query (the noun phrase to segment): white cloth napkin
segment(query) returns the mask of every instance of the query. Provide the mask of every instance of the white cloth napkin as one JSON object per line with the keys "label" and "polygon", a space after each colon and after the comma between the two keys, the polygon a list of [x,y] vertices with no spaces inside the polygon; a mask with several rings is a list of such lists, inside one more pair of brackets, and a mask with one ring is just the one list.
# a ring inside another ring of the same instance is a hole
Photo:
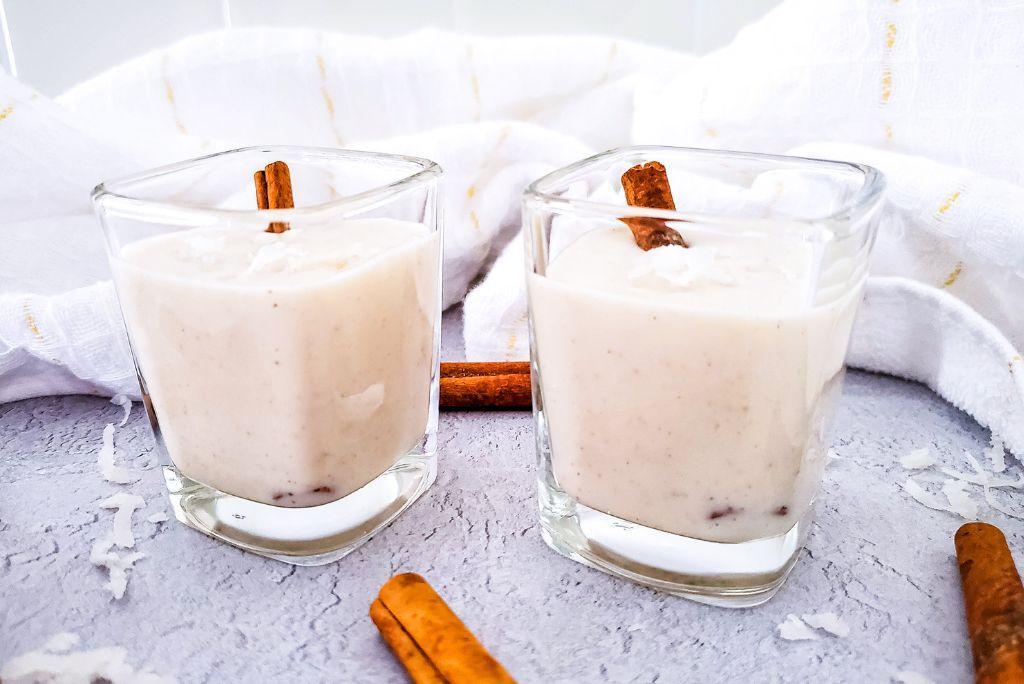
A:
{"label": "white cloth napkin", "polygon": [[0,401],[57,392],[138,393],[108,284],[64,295],[54,294],[107,277],[98,229],[92,224],[87,196],[95,182],[126,170],[247,144],[292,143],[395,151],[435,158],[446,170],[445,304],[458,302],[481,271],[488,274],[465,300],[466,355],[483,359],[526,358],[527,342],[518,202],[523,185],[544,172],[600,149],[636,142],[795,153],[873,163],[888,174],[890,185],[873,273],[848,360],[852,365],[921,380],[1003,437],[1015,454],[1024,454],[1024,318],[1013,310],[1024,291],[1024,133],[1019,113],[1024,110],[1024,59],[1018,37],[1024,33],[1024,8],[1017,4],[936,0],[927,4],[879,0],[845,3],[788,0],[724,48],[700,59],[611,39],[575,37],[479,38],[426,31],[392,41],[277,28],[241,30],[198,36],[136,59],[74,88],[53,104],[0,74],[0,156],[5,178],[19,179],[0,187],[0,227],[13,250],[0,251]]}

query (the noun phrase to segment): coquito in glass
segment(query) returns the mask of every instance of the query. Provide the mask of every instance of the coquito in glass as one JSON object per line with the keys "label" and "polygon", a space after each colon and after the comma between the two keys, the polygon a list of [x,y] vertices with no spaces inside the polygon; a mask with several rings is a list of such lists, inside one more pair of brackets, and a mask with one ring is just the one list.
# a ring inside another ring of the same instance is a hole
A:
{"label": "coquito in glass", "polygon": [[[787,576],[806,535],[825,463],[831,407],[840,390],[845,352],[864,281],[883,181],[875,170],[856,165],[791,158],[671,148],[630,148],[602,154],[542,178],[526,191],[524,222],[528,240],[528,284],[540,473],[540,504],[544,539],[558,552],[623,577],[702,601],[731,606],[755,605],[771,597]],[[620,181],[625,170],[655,159],[665,164],[676,209],[627,207]],[[686,243],[643,250],[630,227],[640,220],[678,232]]]}
{"label": "coquito in glass", "polygon": [[[180,521],[236,545],[293,563],[314,564],[337,560],[417,499],[434,480],[439,317],[440,235],[437,219],[437,166],[428,161],[396,156],[283,147],[238,150],[106,183],[96,190],[95,203],[107,233],[112,272],[158,445],[167,460],[165,472],[175,513]],[[297,209],[257,210],[252,172],[278,159],[290,166]]]}

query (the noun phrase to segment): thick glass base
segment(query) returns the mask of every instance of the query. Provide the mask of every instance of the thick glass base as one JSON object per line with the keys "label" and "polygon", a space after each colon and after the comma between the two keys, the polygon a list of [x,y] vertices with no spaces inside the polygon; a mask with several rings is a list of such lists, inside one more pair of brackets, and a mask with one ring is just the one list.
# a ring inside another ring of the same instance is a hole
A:
{"label": "thick glass base", "polygon": [[331,503],[305,508],[283,508],[255,502],[230,495],[189,479],[172,466],[164,466],[164,475],[175,517],[182,523],[210,536],[249,551],[295,565],[314,566],[333,562],[352,552],[389,523],[423,494],[436,479],[436,452],[406,456],[374,480],[349,495]]}
{"label": "thick glass base", "polygon": [[627,579],[668,593],[711,605],[738,608],[756,606],[769,600],[779,589],[792,569],[805,540],[811,513],[782,535],[740,543],[713,542],[672,534],[627,521],[598,511],[581,504],[564,492],[542,482],[538,483],[542,535],[547,545],[562,555],[615,576]]}

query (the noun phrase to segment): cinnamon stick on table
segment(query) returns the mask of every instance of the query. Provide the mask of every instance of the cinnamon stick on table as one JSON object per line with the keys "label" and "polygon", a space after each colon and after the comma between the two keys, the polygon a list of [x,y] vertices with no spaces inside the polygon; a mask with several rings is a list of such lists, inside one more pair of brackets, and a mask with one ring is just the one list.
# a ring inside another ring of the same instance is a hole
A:
{"label": "cinnamon stick on table", "polygon": [[384,584],[370,609],[370,617],[415,684],[443,682],[454,684],[515,684],[514,680],[498,661],[492,657],[423,577],[414,573],[403,573],[393,577]]}
{"label": "cinnamon stick on table", "polygon": [[[670,210],[676,210],[665,166],[656,160],[631,167],[622,175],[621,180],[627,203],[631,206]],[[658,247],[672,245],[688,247],[687,243],[679,233],[668,226],[664,220],[650,217],[630,217],[622,219],[630,228],[639,247],[645,251]]]}
{"label": "cinnamon stick on table", "polygon": [[[254,183],[256,191],[258,209],[273,209],[294,208],[294,202],[291,184],[290,171],[286,163],[282,161],[275,161],[258,171],[254,175]],[[289,229],[289,224],[285,222],[271,222],[265,232],[281,233]]]}
{"label": "cinnamon stick on table", "polygon": [[955,545],[961,579],[969,636],[972,647],[976,684],[1004,684],[1024,682],[1024,587],[1003,534],[997,527],[983,522],[972,522],[962,526],[955,535]]}
{"label": "cinnamon stick on table", "polygon": [[446,680],[420,648],[404,629],[392,613],[378,598],[373,601],[370,608],[369,615],[385,641],[408,673],[412,681],[418,684],[445,684]]}
{"label": "cinnamon stick on table", "polygon": [[463,409],[467,410],[496,409],[530,409],[532,405],[530,362],[473,362],[441,363],[440,396],[440,408],[445,409]]}

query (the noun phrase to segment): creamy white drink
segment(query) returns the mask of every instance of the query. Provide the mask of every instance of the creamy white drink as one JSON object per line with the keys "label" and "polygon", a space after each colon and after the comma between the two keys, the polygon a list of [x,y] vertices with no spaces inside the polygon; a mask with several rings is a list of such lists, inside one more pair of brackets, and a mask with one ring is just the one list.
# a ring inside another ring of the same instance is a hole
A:
{"label": "creamy white drink", "polygon": [[838,384],[859,289],[833,302],[812,305],[814,258],[809,244],[757,235],[725,237],[693,228],[684,234],[691,247],[660,247],[644,253],[636,244],[628,227],[593,229],[554,256],[544,276],[530,274],[528,283],[545,417],[549,428],[553,471],[558,486],[582,504],[614,516],[668,532],[712,541],[739,542],[786,533],[807,511],[818,488],[823,460],[823,396]]}
{"label": "creamy white drink", "polygon": [[169,454],[181,473],[205,485],[251,500],[281,506],[311,506],[339,499],[373,480],[413,448],[427,428],[438,295],[438,236],[420,224],[387,219],[366,219],[319,227],[295,227],[281,234],[218,228],[181,231],[129,243],[112,261],[117,289],[137,360]]}

